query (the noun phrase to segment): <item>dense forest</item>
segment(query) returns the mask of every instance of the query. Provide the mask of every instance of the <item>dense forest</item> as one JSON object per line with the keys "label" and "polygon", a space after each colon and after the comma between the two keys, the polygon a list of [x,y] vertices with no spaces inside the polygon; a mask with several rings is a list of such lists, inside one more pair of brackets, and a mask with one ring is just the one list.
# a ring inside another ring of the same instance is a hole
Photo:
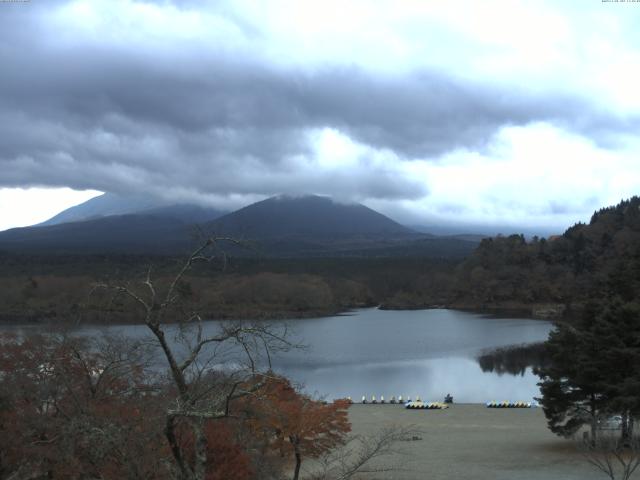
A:
{"label": "dense forest", "polygon": [[[181,291],[209,318],[292,318],[325,315],[356,307],[377,305],[401,292],[432,289],[434,281],[450,272],[456,264],[453,259],[413,258],[309,258],[305,259],[233,258],[196,266],[182,282]],[[0,319],[7,321],[61,320],[127,322],[132,320],[126,303],[111,304],[105,313],[105,299],[92,287],[99,282],[140,283],[150,267],[160,283],[168,281],[182,259],[157,256],[36,256],[0,255]]]}
{"label": "dense forest", "polygon": [[570,314],[572,310],[579,309],[596,292],[601,292],[615,284],[616,291],[640,292],[640,281],[633,276],[631,266],[640,261],[640,197],[634,197],[615,206],[602,209],[594,213],[589,224],[578,223],[570,228],[562,235],[545,238],[534,237],[528,241],[523,235],[500,236],[484,239],[470,256],[434,283],[435,289],[427,292],[408,291],[390,303],[392,307],[405,307],[440,303],[459,308],[494,309],[524,309],[541,316],[555,316],[563,312]]}
{"label": "dense forest", "polygon": [[603,291],[611,274],[622,283],[628,283],[628,288],[637,292],[638,280],[628,275],[630,263],[637,262],[640,257],[640,198],[634,197],[615,206],[602,209],[593,215],[589,224],[576,224],[560,236],[547,239],[534,238],[528,242],[521,236],[515,235],[484,240],[476,251],[457,270],[457,295],[464,299],[466,291],[471,302],[494,303],[516,301],[528,304],[537,303],[552,303],[570,306],[583,303],[596,291]]}

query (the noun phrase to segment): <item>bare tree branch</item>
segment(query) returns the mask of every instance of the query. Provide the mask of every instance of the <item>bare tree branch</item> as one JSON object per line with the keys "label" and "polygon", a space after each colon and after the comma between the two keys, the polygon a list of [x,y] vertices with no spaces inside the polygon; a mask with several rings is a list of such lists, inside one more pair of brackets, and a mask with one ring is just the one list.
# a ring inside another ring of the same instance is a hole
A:
{"label": "bare tree branch", "polygon": [[587,462],[605,475],[611,480],[629,480],[633,474],[640,466],[640,439],[635,437],[624,442],[619,438],[609,435],[600,434],[595,443],[590,440],[583,440],[578,443],[578,447]]}
{"label": "bare tree branch", "polygon": [[349,480],[365,474],[390,472],[404,470],[401,464],[384,464],[380,461],[382,458],[397,457],[404,454],[395,448],[399,442],[417,440],[421,439],[422,431],[413,426],[405,427],[389,427],[381,429],[377,434],[369,437],[357,435],[350,437],[342,448],[331,452],[317,460],[312,472],[307,476],[311,480]]}
{"label": "bare tree branch", "polygon": [[[227,256],[219,247],[220,242],[242,245],[238,240],[225,237],[210,237],[193,251],[170,282],[164,293],[154,284],[151,267],[147,271],[145,279],[141,282],[143,287],[142,293],[128,285],[99,284],[95,288],[103,288],[130,299],[143,309],[143,321],[157,340],[167,362],[173,383],[177,390],[177,396],[171,407],[166,410],[165,434],[176,465],[178,477],[187,480],[203,480],[208,460],[207,440],[204,431],[205,422],[231,417],[230,405],[234,400],[257,393],[264,385],[269,375],[258,373],[258,359],[263,350],[267,354],[269,370],[271,366],[270,350],[286,349],[294,346],[286,339],[287,329],[280,333],[267,324],[217,324],[217,332],[205,335],[201,314],[194,312],[186,313],[182,308],[176,308],[181,297],[179,290],[182,280],[197,262],[209,262],[221,257],[226,264]],[[217,372],[211,368],[219,346],[228,344],[235,355],[242,354],[248,365],[240,375]],[[195,438],[195,454],[189,462],[176,434],[176,428],[180,419],[186,420]],[[172,319],[178,330],[177,341],[186,347],[186,354],[169,342],[163,316],[177,312],[183,314]]]}

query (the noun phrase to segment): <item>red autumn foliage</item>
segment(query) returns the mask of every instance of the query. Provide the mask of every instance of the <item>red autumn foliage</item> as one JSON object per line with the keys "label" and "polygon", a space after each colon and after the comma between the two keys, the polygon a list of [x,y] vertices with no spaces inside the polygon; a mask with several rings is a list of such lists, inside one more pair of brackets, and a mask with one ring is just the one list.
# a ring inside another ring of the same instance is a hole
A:
{"label": "red autumn foliage", "polygon": [[20,477],[78,478],[83,477],[120,478],[161,478],[155,474],[160,471],[162,459],[157,454],[162,439],[157,426],[159,407],[157,399],[144,388],[143,371],[130,362],[125,353],[113,351],[92,351],[84,340],[35,335],[20,338],[3,335],[0,339],[0,477],[18,472]]}
{"label": "red autumn foliage", "polygon": [[[16,478],[94,478],[167,479],[173,477],[167,467],[172,459],[163,430],[166,409],[175,398],[175,392],[161,378],[148,376],[140,360],[127,345],[117,343],[99,346],[86,340],[37,335],[22,337],[0,335],[0,479],[17,473]],[[276,475],[286,467],[282,457],[296,458],[298,471],[302,458],[318,456],[343,442],[350,427],[347,417],[347,402],[324,404],[297,393],[286,379],[271,379],[251,396],[235,402],[229,418],[205,422],[207,446],[207,480],[248,480]],[[181,445],[186,453],[193,452],[193,431],[185,418],[179,432]],[[264,381],[261,377],[255,379],[256,385]]]}
{"label": "red autumn foliage", "polygon": [[215,466],[215,468],[209,468],[207,474],[207,480],[225,480],[229,479],[246,480],[253,478],[254,471],[252,467],[250,457],[236,441],[233,437],[233,429],[227,424],[220,422],[210,422],[206,428],[207,439],[210,452],[210,466]]}
{"label": "red autumn foliage", "polygon": [[276,449],[283,455],[293,455],[295,462],[294,478],[297,478],[302,460],[307,457],[315,458],[344,443],[351,428],[348,418],[349,401],[345,400],[338,400],[331,404],[313,400],[308,396],[298,393],[285,378],[277,378],[267,383],[258,399],[252,402],[253,409],[250,427],[254,432],[271,438],[270,447]]}
{"label": "red autumn foliage", "polygon": [[[223,421],[208,422],[205,426],[208,451],[208,460],[206,480],[225,480],[229,479],[240,480],[251,480],[254,476],[254,470],[252,460],[245,450],[238,442],[238,423],[227,420]],[[193,462],[194,446],[194,439],[192,431],[185,422],[178,430],[179,441],[184,452]]]}

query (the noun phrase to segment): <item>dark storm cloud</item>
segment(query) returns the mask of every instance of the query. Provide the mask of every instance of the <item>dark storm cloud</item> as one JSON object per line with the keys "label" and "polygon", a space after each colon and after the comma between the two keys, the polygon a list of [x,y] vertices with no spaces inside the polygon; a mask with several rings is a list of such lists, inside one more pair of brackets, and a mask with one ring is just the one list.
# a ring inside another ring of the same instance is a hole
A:
{"label": "dark storm cloud", "polygon": [[[457,148],[482,149],[500,127],[545,120],[605,134],[617,126],[579,99],[561,95],[529,95],[523,90],[504,90],[467,81],[456,80],[431,71],[399,76],[376,75],[357,68],[326,68],[278,67],[251,55],[237,57],[197,43],[170,48],[88,42],[51,42],[52,32],[42,28],[42,17],[14,9],[0,12],[0,28],[3,38],[0,48],[0,122],[3,140],[0,144],[0,186],[57,185],[113,191],[142,190],[158,194],[168,189],[224,195],[235,194],[315,193],[342,194],[347,191],[355,198],[419,198],[427,193],[422,182],[406,176],[396,162],[369,162],[365,157],[379,150],[392,152],[395,159],[433,158]],[[324,128],[333,128],[371,149],[360,159],[344,168],[322,166],[314,156],[313,135]]]}

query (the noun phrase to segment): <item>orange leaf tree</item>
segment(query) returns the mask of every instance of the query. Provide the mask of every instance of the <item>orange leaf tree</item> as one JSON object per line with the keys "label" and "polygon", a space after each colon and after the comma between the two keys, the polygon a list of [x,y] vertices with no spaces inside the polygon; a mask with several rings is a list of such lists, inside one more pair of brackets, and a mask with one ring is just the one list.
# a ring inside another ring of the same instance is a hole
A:
{"label": "orange leaf tree", "polygon": [[293,479],[298,479],[303,457],[315,458],[344,443],[351,428],[348,418],[349,401],[345,400],[338,400],[332,403],[326,403],[314,400],[307,396],[296,392],[288,380],[281,378],[274,378],[262,391],[255,409],[251,423],[254,430],[268,436],[271,440],[271,446],[283,455],[292,454],[295,460]]}

